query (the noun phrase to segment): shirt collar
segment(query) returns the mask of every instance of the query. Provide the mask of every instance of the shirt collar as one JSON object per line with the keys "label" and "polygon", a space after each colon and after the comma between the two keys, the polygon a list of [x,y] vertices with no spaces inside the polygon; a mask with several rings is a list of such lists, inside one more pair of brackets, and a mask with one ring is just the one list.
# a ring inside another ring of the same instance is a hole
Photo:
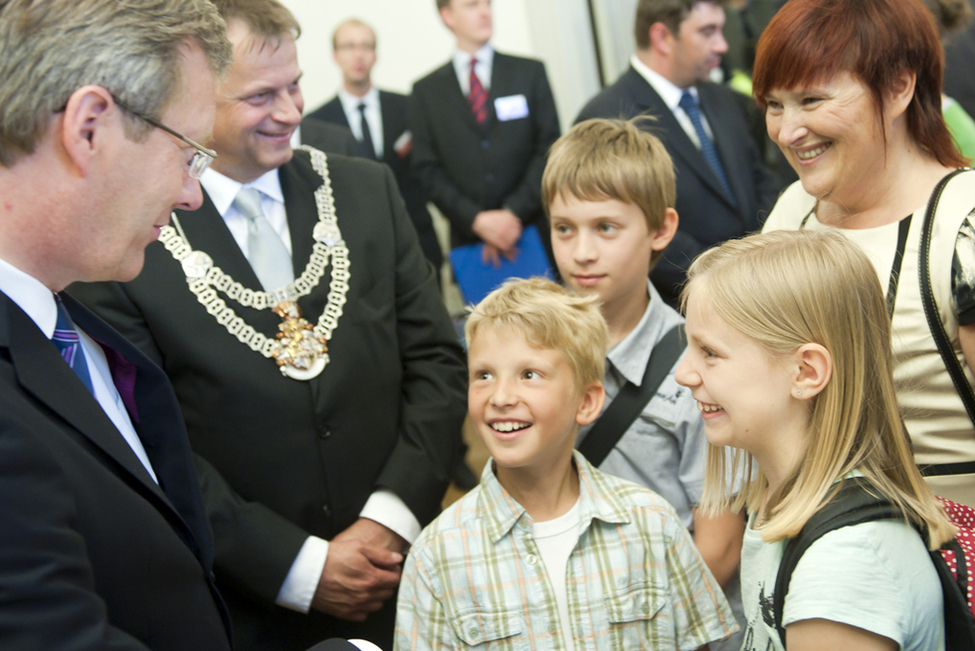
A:
{"label": "shirt collar", "polygon": [[54,295],[43,283],[0,258],[0,290],[26,313],[49,340],[53,336],[57,319],[57,308]]}
{"label": "shirt collar", "polygon": [[379,95],[378,88],[372,86],[363,97],[359,97],[351,94],[342,87],[338,92],[338,96],[346,114],[357,112],[359,104],[365,103],[367,108],[371,110],[379,107]]}
{"label": "shirt collar", "polygon": [[636,327],[609,351],[607,358],[612,365],[626,380],[635,385],[641,385],[651,353],[666,324],[662,314],[664,303],[655,288],[649,280],[647,284],[650,300],[644,314]]}
{"label": "shirt collar", "polygon": [[[455,50],[453,57],[453,64],[459,75],[469,75],[470,69],[470,63],[472,58],[476,58],[480,64],[487,66],[490,69],[493,65],[494,50],[491,44],[487,43],[473,54],[460,50]],[[489,80],[481,79],[482,84]]]}
{"label": "shirt collar", "polygon": [[218,172],[210,167],[204,173],[200,182],[220,215],[224,216],[230,208],[240,189],[245,185],[252,187],[281,204],[285,204],[279,176],[278,169],[271,170],[249,184],[242,184]]}
{"label": "shirt collar", "polygon": [[[629,523],[630,517],[626,508],[608,485],[604,475],[593,467],[578,451],[574,451],[572,456],[579,474],[580,494],[579,499],[579,511],[580,523],[587,527],[594,518],[609,523]],[[493,544],[508,534],[521,520],[527,528],[532,526],[531,518],[522,506],[504,490],[494,473],[494,462],[492,458],[486,465],[482,474],[480,486],[481,492],[479,499],[483,501],[483,510],[486,515],[486,532]]]}
{"label": "shirt collar", "polygon": [[679,102],[682,95],[685,90],[689,92],[697,101],[698,97],[698,93],[696,88],[692,87],[685,89],[680,88],[674,84],[668,79],[646,65],[635,55],[631,55],[630,64],[650,85],[657,93],[672,112],[678,108]]}

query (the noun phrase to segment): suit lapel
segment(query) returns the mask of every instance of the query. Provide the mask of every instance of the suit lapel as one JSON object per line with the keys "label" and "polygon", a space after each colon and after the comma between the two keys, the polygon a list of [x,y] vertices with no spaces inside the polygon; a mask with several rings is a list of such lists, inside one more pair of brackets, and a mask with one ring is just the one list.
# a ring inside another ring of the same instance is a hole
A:
{"label": "suit lapel", "polygon": [[116,368],[131,376],[133,405],[125,402],[136,430],[159,484],[154,483],[132,450],[113,426],[112,441],[121,441],[125,449],[121,462],[157,497],[162,500],[166,508],[173,511],[180,525],[173,527],[191,550],[209,566],[212,561],[212,550],[208,543],[200,545],[209,539],[209,525],[203,507],[187,437],[181,426],[182,420],[172,388],[161,369],[157,367],[134,346],[70,296],[62,295],[62,299],[76,325],[98,341],[103,347],[111,365],[114,356]]}
{"label": "suit lapel", "polygon": [[[444,112],[449,115],[459,115],[465,126],[475,132],[483,132],[482,127],[475,120],[467,99],[464,95],[459,83],[452,60],[440,69],[437,79],[439,90],[437,94],[438,101],[443,101],[448,104]],[[492,118],[492,110],[490,105],[494,103],[489,92],[488,102],[489,106],[488,124]],[[496,77],[492,70],[492,80]],[[495,54],[495,64],[497,59],[497,54]]]}
{"label": "suit lapel", "polygon": [[401,117],[394,114],[395,110],[394,103],[395,103],[390,94],[384,91],[379,91],[380,113],[383,130],[383,160],[390,161],[396,159],[399,155],[394,151],[394,146],[396,142],[402,134],[401,126],[404,122]]}
{"label": "suit lapel", "polygon": [[[321,178],[310,166],[305,164],[305,153],[296,153],[292,162],[279,168],[279,177],[284,197],[287,216],[292,243],[292,257],[296,278],[303,272],[311,255],[314,242],[310,235],[318,221],[318,210],[315,202],[314,193],[323,182]],[[299,162],[298,156],[302,157]]]}
{"label": "suit lapel", "polygon": [[350,129],[351,127],[340,100],[337,96],[324,106],[327,119],[328,120]]}
{"label": "suit lapel", "polygon": [[733,134],[735,127],[731,125],[727,119],[728,111],[716,110],[720,103],[719,98],[712,92],[714,88],[709,85],[701,85],[699,91],[701,100],[700,104],[714,135],[714,142],[725,171],[726,176],[733,192],[738,201],[738,214],[743,224],[748,225],[747,215],[752,212],[751,208],[743,204],[750,193],[747,188],[750,179],[746,176],[747,170],[741,169],[733,163],[740,158],[734,150],[736,139]]}
{"label": "suit lapel", "polygon": [[[168,504],[168,499],[152,479],[140,461],[97,402],[59,355],[56,349],[22,310],[4,295],[0,304],[6,312],[10,357],[22,388],[76,429],[103,452],[115,461],[147,490]],[[66,302],[78,327],[98,339],[118,337],[105,325],[90,317],[86,310],[78,310],[76,304],[67,297]]]}
{"label": "suit lapel", "polygon": [[181,226],[193,250],[206,252],[222,270],[247,288],[262,292],[262,287],[248,260],[244,255],[204,188],[203,192],[204,202],[200,209],[192,213],[176,210]]}

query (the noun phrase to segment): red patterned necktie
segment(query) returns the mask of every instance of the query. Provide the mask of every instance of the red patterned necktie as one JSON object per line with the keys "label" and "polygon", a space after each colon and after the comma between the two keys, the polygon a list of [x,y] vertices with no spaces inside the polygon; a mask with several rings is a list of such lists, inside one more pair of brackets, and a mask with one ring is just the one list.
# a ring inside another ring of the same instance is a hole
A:
{"label": "red patterned necktie", "polygon": [[471,108],[472,113],[477,123],[483,125],[487,119],[487,93],[476,74],[475,67],[477,63],[476,59],[471,59],[470,84],[470,92],[468,100]]}

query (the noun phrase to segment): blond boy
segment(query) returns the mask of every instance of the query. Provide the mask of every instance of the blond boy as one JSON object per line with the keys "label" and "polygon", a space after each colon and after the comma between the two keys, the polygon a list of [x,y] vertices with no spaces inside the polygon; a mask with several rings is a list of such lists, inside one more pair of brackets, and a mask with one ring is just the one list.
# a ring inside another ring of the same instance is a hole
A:
{"label": "blond boy", "polygon": [[471,420],[493,459],[485,466],[479,486],[448,509],[421,533],[405,564],[397,611],[395,649],[447,649],[481,645],[490,649],[628,649],[645,648],[696,649],[713,640],[724,638],[737,628],[727,603],[670,504],[649,490],[598,471],[573,449],[579,426],[592,422],[599,414],[605,397],[601,381],[609,333],[594,298],[575,295],[546,279],[510,280],[472,310],[465,332],[469,347],[469,407]]}
{"label": "blond boy", "polygon": [[[663,301],[647,276],[675,235],[678,223],[674,169],[663,144],[634,121],[594,119],[576,125],[553,145],[543,177],[543,201],[549,213],[554,256],[564,282],[578,294],[598,297],[610,332],[610,345],[604,382],[607,408],[627,383],[641,385],[652,350],[670,330],[684,320]],[[692,534],[700,552],[740,613],[737,578],[744,519],[739,513],[707,518],[696,509],[702,495],[705,465],[706,440],[698,407],[688,391],[675,382],[672,369],[633,423],[626,429],[599,467],[603,471],[646,486],[669,501]],[[583,425],[579,441],[583,441],[590,428]]]}

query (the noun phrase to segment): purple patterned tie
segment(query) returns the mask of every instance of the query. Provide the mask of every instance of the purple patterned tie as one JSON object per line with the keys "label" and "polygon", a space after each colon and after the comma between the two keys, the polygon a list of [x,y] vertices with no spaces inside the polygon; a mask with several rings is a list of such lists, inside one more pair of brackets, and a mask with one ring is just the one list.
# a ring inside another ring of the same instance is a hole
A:
{"label": "purple patterned tie", "polygon": [[477,62],[476,58],[471,60],[470,85],[470,92],[468,100],[471,108],[472,113],[477,123],[483,125],[487,119],[487,93],[476,74],[475,69]]}
{"label": "purple patterned tie", "polygon": [[57,312],[57,321],[52,340],[64,359],[89,391],[94,394],[92,382],[78,333],[69,315],[60,298],[56,296]]}

